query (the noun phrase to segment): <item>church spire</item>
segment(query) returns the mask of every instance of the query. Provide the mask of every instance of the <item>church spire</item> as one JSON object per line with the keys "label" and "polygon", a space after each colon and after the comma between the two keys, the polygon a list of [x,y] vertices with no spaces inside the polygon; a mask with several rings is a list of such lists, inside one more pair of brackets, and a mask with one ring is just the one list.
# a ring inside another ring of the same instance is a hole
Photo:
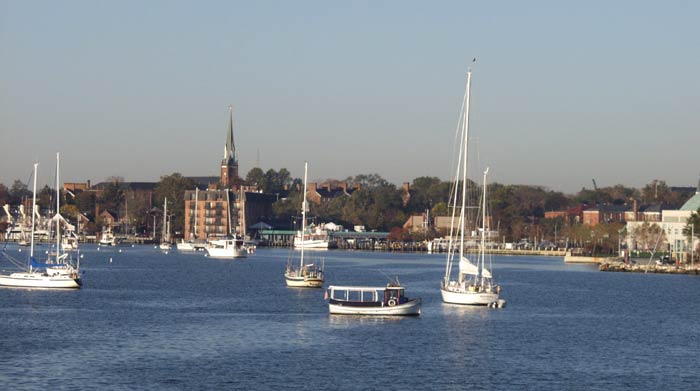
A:
{"label": "church spire", "polygon": [[224,155],[221,164],[221,170],[220,183],[223,189],[234,189],[236,185],[240,182],[238,175],[238,163],[236,159],[235,147],[233,135],[233,117],[232,119],[233,106],[229,105],[228,109],[229,114],[226,143],[224,147]]}
{"label": "church spire", "polygon": [[235,146],[233,136],[233,121],[232,117],[233,109],[233,105],[228,106],[229,117],[227,131],[227,137],[226,144],[224,150],[224,154],[223,159],[227,162],[231,162],[235,161]]}

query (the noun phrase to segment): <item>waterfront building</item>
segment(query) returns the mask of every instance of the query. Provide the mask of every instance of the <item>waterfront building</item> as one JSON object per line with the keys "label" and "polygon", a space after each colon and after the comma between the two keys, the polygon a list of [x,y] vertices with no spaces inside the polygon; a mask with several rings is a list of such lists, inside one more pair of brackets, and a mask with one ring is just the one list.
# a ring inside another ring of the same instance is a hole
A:
{"label": "waterfront building", "polygon": [[[667,251],[671,253],[673,257],[681,262],[685,262],[692,248],[698,248],[698,239],[694,237],[691,242],[689,235],[684,234],[683,231],[687,224],[690,217],[697,212],[700,207],[700,180],[695,194],[691,197],[677,210],[665,209],[661,211],[659,220],[653,221],[640,219],[636,221],[628,221],[626,226],[627,234],[627,245],[629,249],[647,250],[648,249],[639,247],[640,238],[637,237],[643,225],[659,227],[661,232],[657,235],[658,242],[657,251]],[[658,238],[659,234],[662,238]]]}
{"label": "waterfront building", "polygon": [[631,208],[627,205],[599,205],[594,207],[587,209],[582,212],[583,218],[583,224],[594,226],[603,223],[624,223],[626,214]]}

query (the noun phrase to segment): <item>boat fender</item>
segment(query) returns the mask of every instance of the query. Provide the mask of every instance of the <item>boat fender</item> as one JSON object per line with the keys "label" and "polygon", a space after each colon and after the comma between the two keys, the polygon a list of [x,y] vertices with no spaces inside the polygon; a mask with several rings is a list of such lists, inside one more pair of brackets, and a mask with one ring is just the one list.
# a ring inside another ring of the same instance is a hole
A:
{"label": "boat fender", "polygon": [[390,306],[395,306],[397,304],[396,300],[392,298],[392,299],[389,300],[387,304]]}

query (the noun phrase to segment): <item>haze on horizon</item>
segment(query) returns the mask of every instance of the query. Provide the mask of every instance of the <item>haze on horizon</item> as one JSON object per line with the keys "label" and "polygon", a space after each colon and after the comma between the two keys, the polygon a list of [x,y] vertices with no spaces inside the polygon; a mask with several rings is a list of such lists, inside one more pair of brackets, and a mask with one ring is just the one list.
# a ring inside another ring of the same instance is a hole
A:
{"label": "haze on horizon", "polygon": [[16,178],[26,182],[35,160],[41,161],[40,182],[52,182],[55,152],[61,152],[61,181],[102,181],[113,175],[129,181],[157,181],[163,174],[217,175],[224,143],[228,104],[234,104],[235,140],[242,176],[258,163],[263,170],[286,168],[296,177],[302,177],[304,159],[309,161],[311,178],[337,178],[376,172],[396,185],[424,175],[449,179],[453,136],[464,90],[466,70],[475,56],[471,132],[479,140],[480,160],[491,167],[492,181],[508,184],[532,184],[573,194],[595,179],[599,187],[619,184],[640,187],[658,178],[673,186],[696,186],[699,172],[700,69],[700,3],[687,1],[543,2],[300,1],[98,2],[77,0],[65,2],[0,0],[0,181],[9,187]]}

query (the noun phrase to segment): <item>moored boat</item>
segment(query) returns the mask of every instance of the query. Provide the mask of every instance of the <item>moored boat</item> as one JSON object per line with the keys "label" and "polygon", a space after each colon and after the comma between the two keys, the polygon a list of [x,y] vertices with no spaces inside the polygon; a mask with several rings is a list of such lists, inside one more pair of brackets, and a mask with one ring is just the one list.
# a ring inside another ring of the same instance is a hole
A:
{"label": "moored boat", "polygon": [[[51,259],[51,253],[46,263],[38,263],[34,257],[34,233],[35,229],[36,189],[38,162],[34,167],[34,175],[32,222],[31,228],[29,261],[24,264],[20,261],[10,256],[3,250],[3,255],[18,268],[24,270],[8,274],[0,273],[0,286],[28,288],[80,288],[82,283],[79,274],[79,263],[74,266],[68,259],[68,254],[60,254],[60,242],[61,238],[60,229],[61,218],[58,212],[55,217],[56,224],[56,246],[55,259]],[[58,193],[58,157],[57,153],[57,184],[56,188]],[[58,203],[59,198],[57,193],[57,211],[60,210]]]}
{"label": "moored boat", "polygon": [[327,293],[330,314],[359,315],[398,316],[416,316],[421,314],[421,298],[416,298],[412,299],[405,296],[405,288],[397,284],[389,284],[385,287],[345,286],[328,286]]}
{"label": "moored boat", "polygon": [[235,238],[227,238],[225,239],[212,240],[205,249],[209,257],[223,259],[246,258],[248,254],[247,249],[242,246],[243,240]]}
{"label": "moored boat", "polygon": [[[291,258],[288,260],[286,270],[284,275],[287,287],[321,288],[324,283],[324,276],[323,267],[315,264],[305,264],[305,254],[306,242],[301,240],[300,247],[300,263],[298,267],[293,264]],[[307,201],[306,197],[307,187],[307,183],[308,163],[305,161],[304,178],[303,198],[302,205],[302,233],[306,228],[306,221]]]}
{"label": "moored boat", "polygon": [[[451,192],[450,204],[452,212],[447,251],[445,275],[440,286],[442,300],[446,303],[466,305],[479,305],[486,306],[499,302],[500,287],[494,283],[491,271],[486,266],[485,250],[486,246],[485,236],[488,229],[487,222],[487,189],[486,180],[488,172],[488,167],[483,174],[483,190],[481,210],[481,218],[479,254],[475,264],[467,256],[465,248],[468,239],[467,216],[468,171],[469,109],[472,72],[469,68],[467,79],[463,116],[461,123],[461,141],[459,147],[459,156],[455,176],[455,187]],[[451,275],[454,263],[458,263],[458,275],[456,280],[452,279]]]}

